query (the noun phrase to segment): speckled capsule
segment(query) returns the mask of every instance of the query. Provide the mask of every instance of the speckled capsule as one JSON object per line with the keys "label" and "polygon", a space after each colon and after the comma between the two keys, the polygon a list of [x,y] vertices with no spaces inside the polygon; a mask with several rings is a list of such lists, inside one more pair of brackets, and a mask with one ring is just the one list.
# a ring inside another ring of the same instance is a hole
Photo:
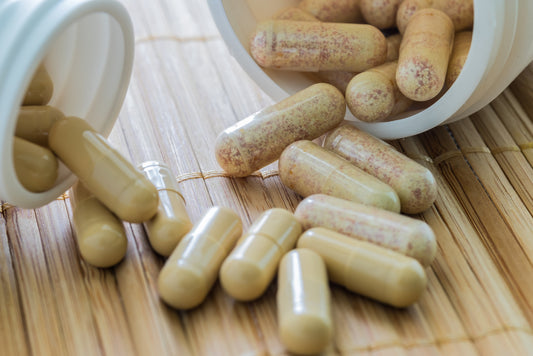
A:
{"label": "speckled capsule", "polygon": [[461,72],[468,55],[470,49],[472,38],[473,33],[470,31],[463,31],[455,34],[454,44],[448,67],[446,78],[446,86],[449,87],[453,84],[458,77]]}
{"label": "speckled capsule", "polygon": [[362,15],[367,23],[381,29],[388,29],[396,26],[396,15],[399,4],[404,0],[360,0],[360,7]]}
{"label": "speckled capsule", "polygon": [[331,313],[331,299],[325,264],[320,256],[311,250],[302,248],[293,250],[285,255],[281,261],[278,275],[277,310],[280,339],[289,352],[307,355],[320,353],[330,344],[333,332]]}
{"label": "speckled capsule", "polygon": [[44,147],[48,147],[48,135],[51,128],[57,120],[64,118],[63,112],[51,106],[22,106],[19,112],[15,132],[16,136],[24,139]]}
{"label": "speckled capsule", "polygon": [[321,21],[328,22],[334,22],[357,23],[363,22],[363,18],[360,10],[359,3],[360,0],[302,0],[298,5],[299,8],[310,13]]}
{"label": "speckled capsule", "polygon": [[434,259],[437,247],[434,233],[429,225],[423,221],[399,214],[335,197],[320,194],[308,197],[299,204],[295,212],[295,216],[300,222],[304,230],[314,227],[323,227],[349,236],[376,244],[413,258],[417,260],[424,266],[430,265]]}
{"label": "speckled capsule", "polygon": [[317,145],[311,141],[297,141],[286,148],[279,159],[279,174],[283,184],[305,197],[320,193],[338,197],[396,212],[400,212],[400,201],[398,195],[390,186],[362,170],[338,155]]}
{"label": "speckled capsule", "polygon": [[295,7],[284,9],[280,12],[274,16],[274,19],[279,20],[306,21],[320,21],[314,16],[308,12],[299,8]]}
{"label": "speckled capsule", "polygon": [[172,252],[180,240],[191,228],[192,224],[185,208],[185,200],[180,191],[176,180],[169,168],[165,164],[155,161],[148,161],[138,165],[141,171],[156,188],[158,192],[159,200],[158,210],[154,217],[144,223],[146,231],[150,244],[155,251],[163,256],[169,256]]}
{"label": "speckled capsule", "polygon": [[54,186],[58,173],[58,162],[52,151],[46,148],[20,138],[14,136],[13,145],[13,159],[15,172],[19,181],[24,188],[32,192],[42,192],[48,190]]}
{"label": "speckled capsule", "polygon": [[65,117],[54,124],[49,134],[49,145],[51,149],[60,159],[104,205],[121,219],[130,222],[143,222],[148,220],[156,214],[158,207],[158,192],[152,183],[117,151],[111,147],[106,139],[96,132],[92,128],[85,120],[74,117]]}
{"label": "speckled capsule", "polygon": [[355,76],[349,83],[347,87],[345,96],[348,107],[353,115],[359,120],[367,122],[383,121],[391,115],[395,106],[398,101],[403,100],[404,95],[399,90],[396,83],[396,78],[397,61],[391,61],[368,70]]}
{"label": "speckled capsule", "polygon": [[274,277],[280,260],[284,254],[293,248],[302,231],[301,226],[292,213],[283,209],[276,208],[265,211],[239,240],[237,245],[223,263],[220,272],[220,281],[223,288],[230,296],[241,301],[250,301],[258,298],[263,294]]}
{"label": "speckled capsule", "polygon": [[123,259],[127,251],[127,238],[122,222],[93,195],[82,183],[78,181],[71,190],[70,199],[73,215],[73,224],[80,253],[83,259],[88,263],[96,267],[105,268],[115,265]]}
{"label": "speckled capsule", "polygon": [[426,288],[427,278],[424,269],[417,260],[368,242],[358,240],[324,228],[312,228],[301,235],[298,241],[298,248],[307,248],[315,252],[322,257],[326,265],[328,276],[331,281],[339,284],[354,292],[390,305],[401,308],[409,306],[418,300]]}
{"label": "speckled capsule", "polygon": [[160,297],[169,305],[178,309],[191,309],[201,304],[208,294],[216,280],[220,266],[242,233],[242,224],[238,215],[230,209],[222,207],[212,207],[205,214],[193,227],[179,243],[163,267],[158,278],[158,288]]}
{"label": "speckled capsule", "polygon": [[440,10],[447,14],[453,22],[455,31],[460,31],[472,28],[474,15],[473,14],[474,7],[473,4],[473,0],[403,0],[398,9],[396,16],[396,23],[400,33],[404,33],[408,23],[415,12],[425,8],[432,8]]}
{"label": "speckled capsule", "polygon": [[53,93],[54,86],[50,76],[45,66],[42,63],[37,69],[34,74],[30,83],[25,93],[23,100],[22,105],[26,106],[31,105],[46,105],[51,100]]}
{"label": "speckled capsule", "polygon": [[387,55],[387,45],[384,35],[375,27],[363,24],[327,23],[303,21],[269,20],[258,23],[257,27],[251,38],[250,47],[250,54],[261,67],[308,72],[339,70],[346,71],[359,72],[383,63]]}
{"label": "speckled capsule", "polygon": [[218,163],[228,174],[239,177],[246,176],[278,159],[283,150],[291,143],[301,139],[313,140],[340,124],[344,118],[346,107],[344,97],[335,87],[324,83],[313,85],[276,104],[262,110],[228,128],[218,135],[215,144],[215,153]]}
{"label": "speckled capsule", "polygon": [[443,88],[454,38],[454,27],[449,17],[441,11],[435,9],[428,8],[416,12],[411,19],[404,33],[400,49],[396,79],[397,84],[401,92],[407,97],[416,101],[424,101],[429,100],[437,96]]}
{"label": "speckled capsule", "polygon": [[398,195],[401,203],[401,212],[409,214],[414,214],[423,212],[431,206],[437,197],[437,186],[435,178],[428,169],[398,151],[394,147],[375,137],[350,125],[344,125],[335,129],[328,134],[324,142],[324,147],[336,153],[368,173],[378,178],[392,187]]}

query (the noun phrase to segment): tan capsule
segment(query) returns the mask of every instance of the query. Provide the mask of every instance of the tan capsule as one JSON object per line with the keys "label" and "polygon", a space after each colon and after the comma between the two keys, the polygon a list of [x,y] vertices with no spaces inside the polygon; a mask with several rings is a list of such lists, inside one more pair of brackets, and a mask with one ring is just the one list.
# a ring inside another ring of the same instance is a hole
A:
{"label": "tan capsule", "polygon": [[120,262],[124,257],[127,251],[127,237],[122,222],[108,209],[80,182],[74,185],[71,191],[70,199],[72,207],[73,223],[80,253],[83,259],[88,263],[94,266],[103,268],[110,267]]}
{"label": "tan capsule", "polygon": [[345,287],[349,290],[365,296],[396,307],[406,307],[417,301],[426,288],[427,278],[424,269],[417,260],[368,242],[358,240],[324,228],[312,228],[301,235],[298,241],[298,248],[307,248],[312,250],[322,257],[326,265],[329,279]]}
{"label": "tan capsule", "polygon": [[22,106],[19,112],[15,132],[16,136],[24,139],[44,147],[48,147],[48,137],[51,127],[60,119],[64,118],[63,112],[51,106]]}
{"label": "tan capsule", "polygon": [[26,106],[31,105],[45,105],[49,102],[52,97],[53,93],[53,83],[50,76],[48,72],[42,63],[37,69],[26,91],[25,95],[23,99],[22,105]]}
{"label": "tan capsule", "polygon": [[288,8],[281,11],[281,12],[274,16],[274,19],[278,20],[282,20],[305,21],[320,21],[314,16],[308,12],[301,9],[300,8],[292,7],[293,8]]}
{"label": "tan capsule", "polygon": [[454,34],[453,24],[448,16],[441,11],[429,8],[417,11],[411,19],[405,31],[401,44],[396,77],[397,84],[401,92],[410,99],[417,101],[425,101],[437,97],[444,85],[448,63],[453,44]]}
{"label": "tan capsule", "polygon": [[359,0],[302,0],[298,5],[299,8],[310,13],[321,21],[329,22],[361,23],[363,20],[359,5]]}
{"label": "tan capsule", "polygon": [[304,139],[313,140],[340,124],[344,118],[346,107],[344,97],[336,88],[327,84],[315,84],[276,104],[262,110],[233,125],[220,133],[215,142],[215,152],[218,163],[228,174],[239,177],[246,176],[278,159],[284,148],[294,141]]}
{"label": "tan capsule", "polygon": [[400,212],[400,201],[397,195],[391,187],[357,167],[338,155],[321,147],[310,141],[299,141],[290,145],[282,154],[279,161],[279,174],[283,184],[304,197],[320,193],[338,197],[396,212]]}
{"label": "tan capsule", "polygon": [[386,62],[395,61],[398,59],[399,55],[399,51],[402,39],[402,35],[400,34],[395,34],[386,37],[387,47],[387,55]]}
{"label": "tan capsule", "polygon": [[315,76],[320,82],[324,82],[332,85],[337,88],[340,92],[344,94],[349,83],[357,73],[353,72],[341,71],[320,71],[315,74]]}
{"label": "tan capsule", "polygon": [[54,186],[58,173],[58,161],[52,152],[48,149],[20,138],[14,136],[13,145],[13,159],[15,172],[19,181],[24,188],[32,192],[42,192],[50,189]]}
{"label": "tan capsule", "polygon": [[467,59],[471,44],[472,38],[472,31],[463,31],[455,34],[454,44],[448,67],[446,78],[446,86],[450,87],[455,81],[458,77]]}
{"label": "tan capsule", "polygon": [[409,214],[414,214],[423,212],[431,206],[437,197],[437,185],[434,177],[428,169],[398,151],[394,147],[375,137],[350,125],[345,125],[331,131],[327,136],[324,142],[324,147],[331,150],[365,171],[391,186],[398,194],[401,204],[401,212]]}
{"label": "tan capsule", "polygon": [[382,121],[390,117],[395,109],[398,110],[397,102],[405,103],[405,96],[400,92],[396,83],[396,78],[397,61],[391,61],[368,70],[355,76],[349,83],[347,87],[345,96],[348,107],[354,116],[361,121],[370,122]]}
{"label": "tan capsule", "polygon": [[321,194],[308,197],[299,204],[295,212],[295,216],[300,222],[304,231],[313,227],[323,227],[349,236],[376,244],[416,259],[424,266],[430,265],[435,256],[437,247],[435,236],[430,226],[422,221],[388,211],[330,196]]}
{"label": "tan capsule", "polygon": [[189,309],[198,306],[206,297],[216,280],[221,265],[242,232],[242,224],[240,218],[232,210],[222,207],[212,207],[206,213],[193,227],[191,231],[180,241],[163,267],[158,278],[158,286],[160,297],[169,305],[178,309]]}
{"label": "tan capsule", "polygon": [[239,301],[250,301],[259,297],[263,294],[274,277],[280,260],[284,254],[293,248],[302,231],[300,224],[292,214],[286,210],[275,208],[266,211],[257,219],[246,233],[239,240],[237,245],[223,263],[220,272],[221,285],[228,294]]}
{"label": "tan capsule", "polygon": [[261,67],[309,72],[337,70],[359,72],[383,63],[387,55],[387,45],[384,35],[376,28],[370,25],[358,24],[328,23],[303,21],[270,20],[258,23],[250,44],[250,54]]}
{"label": "tan capsule", "polygon": [[325,264],[319,255],[308,249],[296,249],[286,254],[281,261],[278,274],[277,311],[280,339],[289,352],[300,354],[316,354],[321,352],[328,346],[332,337],[332,326],[330,293]]}
{"label": "tan capsule", "polygon": [[388,29],[396,26],[396,15],[399,4],[404,0],[360,0],[360,7],[362,15],[367,23],[381,29]]}
{"label": "tan capsule", "polygon": [[130,222],[144,222],[154,216],[158,208],[158,198],[157,191],[152,183],[117,151],[110,146],[106,139],[92,129],[86,121],[75,117],[66,117],[56,122],[49,134],[49,145],[52,150],[60,159],[84,184],[100,201],[121,219]]}
{"label": "tan capsule", "polygon": [[440,10],[447,14],[453,22],[455,31],[460,31],[472,28],[474,16],[473,15],[473,0],[405,0],[401,2],[396,15],[396,22],[398,29],[401,33],[404,33],[408,23],[415,12],[427,8],[432,8]]}
{"label": "tan capsule", "polygon": [[152,161],[148,161],[140,164],[140,170],[158,190],[159,202],[158,210],[154,217],[144,223],[150,244],[155,251],[163,256],[169,256],[183,236],[191,229],[192,224],[185,208],[185,201],[180,191],[176,180],[168,167],[160,162]]}

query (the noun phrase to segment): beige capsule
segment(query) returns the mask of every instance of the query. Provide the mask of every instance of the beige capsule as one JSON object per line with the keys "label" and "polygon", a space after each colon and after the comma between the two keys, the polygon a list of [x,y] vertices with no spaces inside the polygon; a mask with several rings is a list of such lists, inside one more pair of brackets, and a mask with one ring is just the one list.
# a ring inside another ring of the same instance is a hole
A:
{"label": "beige capsule", "polygon": [[56,122],[49,133],[49,145],[52,150],[60,159],[87,187],[100,201],[121,219],[130,222],[144,222],[154,216],[158,208],[158,192],[152,183],[117,151],[110,146],[106,139],[96,132],[92,128],[86,121],[75,117],[66,117]]}
{"label": "beige capsule", "polygon": [[327,347],[331,340],[333,332],[331,313],[331,300],[326,268],[324,263],[320,256],[311,250],[302,248],[293,250],[285,255],[281,261],[278,274],[277,311],[280,339],[289,352],[300,354],[316,354],[321,352]]}
{"label": "beige capsule", "polygon": [[324,142],[324,147],[338,154],[363,170],[391,186],[398,194],[401,204],[401,212],[409,214],[414,214],[423,212],[431,206],[437,197],[437,186],[435,178],[429,170],[400,152],[390,145],[375,137],[350,125],[343,125],[328,133]]}
{"label": "beige capsule", "polygon": [[404,0],[360,0],[360,7],[363,17],[367,23],[381,29],[388,29],[396,26],[396,16],[399,5]]}
{"label": "beige capsule", "polygon": [[420,297],[426,288],[427,278],[424,269],[418,261],[414,259],[371,243],[355,239],[324,228],[312,228],[301,235],[298,241],[298,248],[307,248],[312,250],[322,257],[326,265],[329,279],[345,287],[349,290],[365,296],[396,307],[406,307],[416,302]]}
{"label": "beige capsule", "polygon": [[275,208],[266,211],[256,220],[245,234],[241,237],[236,246],[225,260],[220,271],[220,279],[223,289],[234,298],[241,301],[250,301],[259,297],[263,294],[274,277],[280,260],[284,254],[293,248],[302,231],[300,224],[291,212],[283,209]]}
{"label": "beige capsule", "polygon": [[63,112],[53,107],[44,105],[46,106],[22,106],[19,112],[15,132],[16,136],[24,139],[44,147],[48,147],[48,137],[51,127],[60,119],[64,118]]}
{"label": "beige capsule", "polygon": [[472,28],[474,16],[473,13],[474,8],[473,4],[473,0],[403,0],[398,8],[396,16],[396,23],[400,33],[404,33],[408,23],[416,11],[427,8],[432,8],[440,10],[447,14],[453,22],[455,31],[460,31]]}
{"label": "beige capsule", "polygon": [[45,66],[42,63],[37,69],[33,76],[31,81],[25,93],[23,100],[22,105],[26,106],[31,105],[47,105],[51,98],[52,98],[54,86],[50,76]]}
{"label": "beige capsule", "polygon": [[304,197],[320,193],[340,197],[367,205],[370,205],[396,212],[400,212],[400,200],[392,188],[378,179],[367,173],[333,152],[325,149],[310,141],[299,141],[290,145],[282,154],[279,161],[279,174],[283,184]]}
{"label": "beige capsule", "polygon": [[242,224],[239,216],[230,209],[222,207],[212,207],[206,213],[193,227],[179,243],[163,267],[158,278],[158,288],[160,296],[167,304],[178,309],[188,309],[196,307],[203,302],[216,280],[221,264],[232,248],[242,232]]}
{"label": "beige capsule", "polygon": [[298,206],[294,214],[301,224],[304,231],[313,227],[323,227],[349,236],[376,244],[416,259],[424,266],[430,265],[434,259],[437,248],[435,236],[430,226],[423,221],[403,215],[342,199],[321,194],[306,197]]}
{"label": "beige capsule", "polygon": [[252,115],[221,132],[218,136],[215,143],[215,152],[218,163],[230,175],[241,177],[249,175],[255,171],[277,160],[282,152],[290,143],[304,139],[313,140],[340,124],[344,118],[346,107],[344,96],[333,86],[326,84],[315,84],[283,100]]}
{"label": "beige capsule", "polygon": [[14,136],[13,145],[13,159],[15,172],[19,181],[24,188],[32,192],[42,192],[48,190],[54,186],[58,173],[58,162],[51,150],[20,138]]}
{"label": "beige capsule", "polygon": [[299,8],[295,7],[284,9],[276,15],[275,14],[274,19],[279,20],[283,20],[304,21],[320,21],[314,16],[310,13]]}
{"label": "beige capsule", "polygon": [[418,10],[410,20],[403,37],[400,49],[396,79],[398,87],[405,96],[416,101],[424,101],[429,100],[437,96],[443,88],[454,38],[454,27],[449,17],[441,11],[431,8]]}
{"label": "beige capsule", "polygon": [[399,51],[402,39],[402,35],[400,34],[395,34],[386,37],[387,47],[387,55],[386,62],[395,61],[399,58]]}
{"label": "beige capsule", "polygon": [[455,34],[454,43],[448,67],[446,78],[446,86],[449,87],[453,84],[460,74],[468,56],[471,44],[473,32],[471,31],[463,31]]}
{"label": "beige capsule", "polygon": [[302,0],[298,5],[299,8],[311,14],[321,21],[328,22],[334,22],[357,23],[363,22],[363,19],[359,5],[360,0]]}
{"label": "beige capsule", "polygon": [[185,201],[179,189],[176,179],[173,175],[168,167],[162,163],[155,161],[148,161],[140,164],[140,170],[156,188],[158,190],[159,202],[158,210],[154,217],[144,223],[150,244],[155,251],[163,256],[169,256],[183,236],[191,229],[192,224],[185,208]]}
{"label": "beige capsule", "polygon": [[396,83],[396,79],[397,61],[391,61],[368,70],[355,76],[349,83],[347,87],[345,96],[348,107],[353,115],[358,119],[362,121],[369,122],[383,121],[392,115],[394,110],[398,110],[398,102],[405,103],[405,100],[409,100],[400,92]]}
{"label": "beige capsule", "polygon": [[124,257],[127,251],[127,237],[122,222],[93,195],[82,183],[78,181],[71,190],[70,200],[72,207],[74,229],[75,231],[79,250],[82,257],[86,262],[94,266],[103,268],[110,267],[120,262]]}
{"label": "beige capsule", "polygon": [[304,21],[270,20],[258,23],[250,43],[250,54],[261,67],[308,72],[339,70],[344,71],[360,72],[383,63],[387,55],[387,45],[384,35],[375,27],[364,24],[330,23]]}

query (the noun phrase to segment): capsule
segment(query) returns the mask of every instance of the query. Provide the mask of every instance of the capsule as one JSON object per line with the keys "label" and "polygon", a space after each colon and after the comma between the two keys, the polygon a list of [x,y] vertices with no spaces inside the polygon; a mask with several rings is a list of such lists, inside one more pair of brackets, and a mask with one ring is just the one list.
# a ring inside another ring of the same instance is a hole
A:
{"label": "capsule", "polygon": [[221,264],[230,251],[242,232],[242,224],[240,218],[232,210],[222,207],[211,207],[200,221],[195,224],[190,232],[185,235],[164,265],[158,278],[158,286],[160,297],[169,305],[178,309],[188,309],[196,307],[203,302],[216,280]]}
{"label": "capsule", "polygon": [[310,13],[320,21],[329,22],[359,23],[364,21],[360,10],[359,3],[360,0],[302,0],[298,5],[299,8]]}
{"label": "capsule", "polygon": [[380,29],[388,29],[396,26],[396,15],[399,5],[404,0],[360,0],[360,7],[363,17],[368,24],[375,26]]}
{"label": "capsule", "polygon": [[60,159],[84,184],[103,204],[121,219],[130,222],[144,222],[154,216],[158,208],[158,198],[157,191],[152,183],[117,151],[111,147],[107,141],[101,135],[94,131],[86,121],[75,117],[66,117],[56,122],[49,133],[49,145],[52,150]]}
{"label": "capsule", "polygon": [[338,197],[396,212],[400,212],[400,201],[397,195],[391,187],[357,167],[338,155],[321,147],[310,141],[299,141],[290,145],[282,154],[279,161],[279,175],[284,185],[293,190],[304,197],[320,193]]}
{"label": "capsule", "polygon": [[472,31],[463,31],[455,34],[454,44],[448,67],[446,78],[446,86],[449,87],[453,84],[458,77],[467,59],[471,44],[472,38]]}
{"label": "capsule", "polygon": [[401,2],[396,15],[396,22],[398,29],[401,33],[404,33],[408,23],[416,11],[427,8],[432,8],[440,10],[447,14],[453,22],[455,31],[460,31],[468,29],[472,29],[474,16],[473,13],[473,0],[405,0]]}
{"label": "capsule", "polygon": [[391,116],[395,108],[397,109],[396,103],[400,101],[404,102],[404,96],[398,89],[395,78],[397,66],[397,61],[391,61],[379,66],[375,67],[357,75],[350,81],[346,89],[346,100],[348,107],[354,116],[362,121],[371,122],[382,121]]}
{"label": "capsule", "polygon": [[15,172],[19,181],[24,188],[32,192],[41,192],[46,191],[54,186],[58,173],[58,162],[55,156],[50,150],[20,138],[14,136],[13,145],[13,159]]}
{"label": "capsule", "polygon": [[332,85],[337,88],[340,92],[344,94],[349,83],[357,73],[353,72],[343,71],[320,71],[315,74],[318,81],[327,83]]}
{"label": "capsule", "polygon": [[48,147],[48,137],[50,129],[56,122],[64,117],[63,113],[59,110],[50,106],[22,106],[19,112],[15,132],[16,136],[24,139],[44,147]]}
{"label": "capsule", "polygon": [[314,16],[308,12],[296,7],[290,7],[292,8],[285,9],[279,13],[275,16],[273,17],[277,20],[282,20],[305,21],[320,21]]}
{"label": "capsule", "polygon": [[401,203],[401,212],[409,214],[414,214],[423,212],[431,206],[437,197],[437,185],[434,177],[428,169],[398,151],[394,147],[375,137],[350,125],[345,125],[331,131],[325,138],[324,147],[334,152],[370,174],[378,178],[392,187],[398,195]]}
{"label": "capsule", "polygon": [[192,224],[185,208],[185,201],[180,191],[176,180],[167,166],[157,161],[148,161],[140,164],[140,170],[156,188],[158,190],[159,202],[158,210],[154,217],[144,223],[150,244],[155,251],[161,255],[166,257],[170,255],[180,240],[191,228]]}
{"label": "capsule", "polygon": [[119,263],[124,257],[127,251],[127,237],[122,222],[91,193],[87,189],[82,183],[78,181],[71,190],[70,201],[72,206],[73,222],[80,253],[83,259],[88,263],[96,267],[107,268]]}
{"label": "capsule", "polygon": [[54,86],[50,76],[47,70],[43,64],[40,64],[33,76],[31,81],[25,93],[22,104],[23,106],[36,105],[47,105],[51,98],[52,98]]}
{"label": "capsule", "polygon": [[371,243],[355,239],[327,229],[318,227],[306,231],[298,240],[298,248],[308,248],[321,256],[327,268],[328,276],[330,280],[345,287],[349,290],[362,295],[399,308],[406,307],[417,301],[426,288],[427,278],[424,269],[418,261],[414,259]]}
{"label": "capsule", "polygon": [[417,101],[425,101],[437,97],[444,85],[448,63],[453,44],[454,36],[453,24],[448,16],[441,11],[434,9],[424,9],[416,12],[411,19],[404,33],[401,45],[396,76],[396,82],[401,92],[410,99]]}
{"label": "capsule", "polygon": [[395,61],[399,58],[399,50],[401,43],[402,39],[402,35],[400,34],[395,34],[386,37],[387,47],[387,53],[386,62]]}
{"label": "capsule", "polygon": [[289,352],[300,354],[316,354],[321,352],[328,346],[332,337],[332,326],[330,293],[325,264],[319,255],[308,249],[296,249],[286,254],[281,261],[278,274],[277,311],[280,339]]}
{"label": "capsule", "polygon": [[305,230],[315,227],[323,227],[355,238],[373,243],[413,258],[417,260],[424,266],[430,265],[435,257],[437,247],[435,236],[430,226],[424,222],[407,216],[333,197],[321,194],[311,196],[300,202],[294,214]]}
{"label": "capsule", "polygon": [[337,89],[330,85],[321,83],[313,85],[274,105],[260,111],[239,122],[220,133],[215,142],[215,152],[218,163],[226,172],[233,176],[242,177],[246,176],[278,159],[283,150],[292,142],[303,139],[313,140],[337,126],[343,121],[346,109],[344,97]]}
{"label": "capsule", "polygon": [[375,27],[363,24],[329,23],[302,21],[270,20],[258,23],[250,44],[250,54],[261,67],[308,72],[339,70],[345,71],[360,72],[383,63],[387,55],[387,45],[384,35]]}
{"label": "capsule", "polygon": [[220,272],[220,279],[223,289],[234,298],[241,301],[250,301],[259,297],[263,294],[274,277],[280,260],[284,254],[293,248],[302,231],[300,224],[292,214],[286,210],[275,208],[266,211],[256,220],[247,232],[240,239],[234,249],[224,262]]}

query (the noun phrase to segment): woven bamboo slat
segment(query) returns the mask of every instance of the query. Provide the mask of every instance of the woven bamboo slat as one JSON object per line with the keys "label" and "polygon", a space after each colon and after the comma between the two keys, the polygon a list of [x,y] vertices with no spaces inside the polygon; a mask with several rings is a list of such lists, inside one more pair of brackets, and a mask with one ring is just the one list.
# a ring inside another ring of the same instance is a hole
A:
{"label": "woven bamboo slat", "polygon": [[[530,236],[533,229],[533,111],[532,68],[531,64],[502,95],[470,118],[412,137],[390,143],[429,169],[438,181],[438,197],[433,207],[414,217],[428,222],[437,236],[438,248],[436,260],[427,268],[428,288],[417,303],[406,309],[394,309],[331,284],[334,338],[323,355],[462,355],[525,355],[533,353],[533,243]],[[224,293],[218,281],[202,306],[189,311],[175,311],[158,298],[157,279],[164,260],[151,249],[142,224],[125,224],[129,244],[125,259],[114,268],[100,269],[88,265],[80,257],[71,221],[72,213],[67,194],[46,206],[35,210],[18,209],[3,201],[0,209],[0,355],[288,355],[278,336],[275,280],[260,299],[246,303],[237,302]],[[276,206],[293,211],[302,198],[281,184],[276,162],[246,178],[230,178],[219,168],[213,153],[214,140],[222,129],[273,103],[245,74],[228,52],[212,20],[205,1],[181,0],[123,0],[134,22],[136,40],[135,63],[130,87],[118,120],[109,138],[112,144],[135,164],[151,159],[165,162],[176,176],[190,219],[196,222],[213,204],[234,208],[246,228],[265,210]]]}

